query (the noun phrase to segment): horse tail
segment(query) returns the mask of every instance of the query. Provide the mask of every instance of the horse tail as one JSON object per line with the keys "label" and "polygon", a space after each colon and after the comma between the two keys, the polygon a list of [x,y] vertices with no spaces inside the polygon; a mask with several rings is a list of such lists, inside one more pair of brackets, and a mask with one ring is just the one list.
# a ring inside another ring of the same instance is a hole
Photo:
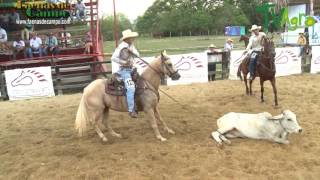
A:
{"label": "horse tail", "polygon": [[242,82],[243,78],[242,80],[241,69],[241,63],[238,68],[237,75],[240,79]]}
{"label": "horse tail", "polygon": [[88,113],[88,109],[86,99],[86,95],[85,92],[82,96],[78,109],[75,122],[75,128],[78,132],[78,134],[80,137],[84,135],[84,133],[86,133],[88,129],[88,125],[90,121],[89,118]]}

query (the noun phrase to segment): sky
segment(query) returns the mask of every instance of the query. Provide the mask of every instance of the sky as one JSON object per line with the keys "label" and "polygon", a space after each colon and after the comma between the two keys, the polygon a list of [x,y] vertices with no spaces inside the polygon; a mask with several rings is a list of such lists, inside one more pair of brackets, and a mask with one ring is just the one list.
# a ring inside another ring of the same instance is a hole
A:
{"label": "sky", "polygon": [[[130,20],[132,22],[139,16],[143,15],[147,8],[151,6],[155,0],[115,0],[116,6],[116,12],[125,14]],[[99,0],[99,14],[102,15],[113,15],[113,0]]]}

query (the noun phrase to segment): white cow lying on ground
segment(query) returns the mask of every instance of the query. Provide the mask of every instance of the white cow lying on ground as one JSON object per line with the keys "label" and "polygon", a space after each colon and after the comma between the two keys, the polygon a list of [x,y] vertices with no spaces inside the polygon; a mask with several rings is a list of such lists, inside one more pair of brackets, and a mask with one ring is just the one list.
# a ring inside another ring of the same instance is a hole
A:
{"label": "white cow lying on ground", "polygon": [[231,112],[223,116],[217,120],[218,130],[211,133],[212,137],[216,140],[219,145],[221,146],[223,141],[229,144],[232,143],[225,137],[232,138],[241,137],[245,138],[262,139],[273,141],[278,143],[289,144],[288,137],[288,133],[301,133],[302,129],[299,125],[296,118],[295,114],[289,110],[284,110],[281,115],[273,116],[267,112],[257,114],[237,113]]}

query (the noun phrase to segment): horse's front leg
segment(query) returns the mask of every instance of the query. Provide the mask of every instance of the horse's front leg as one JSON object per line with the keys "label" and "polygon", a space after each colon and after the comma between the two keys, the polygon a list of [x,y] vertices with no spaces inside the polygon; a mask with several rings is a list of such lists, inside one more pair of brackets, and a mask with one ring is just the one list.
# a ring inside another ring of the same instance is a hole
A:
{"label": "horse's front leg", "polygon": [[164,128],[167,132],[171,134],[175,134],[175,132],[167,126],[166,122],[163,120],[161,116],[159,111],[158,106],[155,108],[155,116],[157,120],[163,124]]}
{"label": "horse's front leg", "polygon": [[275,77],[271,80],[269,81],[271,82],[274,94],[275,107],[276,106],[278,106],[277,92],[276,85],[276,81]]}
{"label": "horse's front leg", "polygon": [[159,139],[161,141],[166,141],[167,139],[163,137],[162,136],[159,131],[157,123],[157,120],[155,116],[155,112],[154,112],[153,108],[148,108],[150,109],[146,109],[145,112],[149,117],[149,119],[148,117],[151,126],[154,131],[155,134],[157,139]]}
{"label": "horse's front leg", "polygon": [[261,102],[264,102],[264,81],[261,77],[260,79],[261,93]]}
{"label": "horse's front leg", "polygon": [[249,95],[249,90],[247,80],[247,74],[244,73],[244,81],[246,88],[246,94]]}
{"label": "horse's front leg", "polygon": [[253,79],[251,80],[250,78],[249,83],[249,93],[251,97],[252,95],[252,87]]}

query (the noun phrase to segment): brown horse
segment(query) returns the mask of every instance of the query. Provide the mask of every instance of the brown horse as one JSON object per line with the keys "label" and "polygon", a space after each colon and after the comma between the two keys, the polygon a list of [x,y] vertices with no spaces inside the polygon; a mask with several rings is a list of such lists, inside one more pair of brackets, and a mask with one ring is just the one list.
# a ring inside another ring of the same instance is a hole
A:
{"label": "brown horse", "polygon": [[249,42],[249,37],[245,35],[241,35],[239,41],[239,42],[244,41],[245,45],[245,49],[246,48]]}
{"label": "brown horse", "polygon": [[[122,136],[114,131],[108,121],[109,109],[122,112],[127,112],[128,110],[127,104],[125,96],[116,96],[105,93],[107,79],[97,79],[89,84],[84,90],[77,113],[75,123],[75,127],[81,137],[85,131],[87,131],[89,123],[93,125],[100,138],[104,141],[107,141],[107,139],[98,126],[104,124],[107,128],[112,136],[121,138]],[[174,131],[169,128],[160,116],[158,105],[160,99],[158,90],[162,76],[168,75],[173,80],[178,80],[180,77],[179,73],[176,71],[169,57],[163,52],[162,52],[160,57],[156,58],[142,74],[137,81],[136,95],[135,95],[138,111],[143,111],[147,114],[151,125],[157,138],[162,141],[166,141],[166,138],[162,137],[158,128],[157,121],[163,124],[165,131],[174,135]]]}
{"label": "brown horse", "polygon": [[246,88],[246,94],[248,95],[252,95],[252,83],[255,78],[256,77],[260,77],[261,95],[261,102],[264,102],[264,95],[263,97],[264,89],[264,81],[270,80],[269,81],[271,82],[273,89],[275,106],[278,106],[277,93],[276,84],[275,73],[276,75],[275,62],[275,49],[273,40],[270,38],[264,38],[263,40],[264,48],[263,52],[259,55],[257,62],[256,72],[252,80],[250,80],[250,88],[248,88],[247,81],[247,75],[249,72],[248,64],[249,66],[250,56],[243,60],[243,61],[239,66],[237,75],[239,76],[242,81],[241,71],[243,74],[243,76]]}

